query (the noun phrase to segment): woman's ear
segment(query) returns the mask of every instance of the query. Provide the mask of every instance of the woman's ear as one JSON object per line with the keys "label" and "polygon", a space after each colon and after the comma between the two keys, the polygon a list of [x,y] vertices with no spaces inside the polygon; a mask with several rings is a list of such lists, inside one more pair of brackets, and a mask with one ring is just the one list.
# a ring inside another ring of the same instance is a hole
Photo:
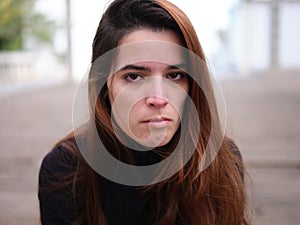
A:
{"label": "woman's ear", "polygon": [[109,90],[112,84],[112,81],[113,77],[111,74],[107,79],[106,84],[106,85]]}
{"label": "woman's ear", "polygon": [[110,102],[111,104],[112,102],[112,98],[111,100],[112,96],[112,92],[111,89],[112,91],[113,79],[113,75],[110,75],[107,79],[105,86],[107,87],[105,87],[107,90],[106,94],[108,98],[108,99]]}

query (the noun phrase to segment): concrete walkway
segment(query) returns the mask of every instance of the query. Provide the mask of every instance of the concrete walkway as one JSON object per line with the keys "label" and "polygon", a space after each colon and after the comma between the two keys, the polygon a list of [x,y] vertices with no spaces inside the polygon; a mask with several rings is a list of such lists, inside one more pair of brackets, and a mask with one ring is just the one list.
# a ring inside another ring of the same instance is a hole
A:
{"label": "concrete walkway", "polygon": [[[242,152],[245,161],[248,167],[249,178],[248,179],[250,200],[254,214],[253,219],[253,225],[295,225],[299,223],[300,217],[300,101],[300,75],[296,76],[283,74],[274,77],[270,75],[244,80],[227,80],[221,82],[225,97],[228,113],[228,132],[237,142]],[[33,91],[29,91],[5,97],[0,97],[0,141],[1,145],[0,154],[0,225],[14,225],[18,224],[29,225],[39,224],[39,211],[37,197],[37,179],[39,166],[43,157],[60,138],[72,129],[72,101],[76,86],[67,84]]]}
{"label": "concrete walkway", "polygon": [[229,132],[237,141],[242,152],[245,161],[248,166],[249,177],[250,200],[252,204],[254,213],[253,220],[253,224],[258,225],[294,225],[299,224],[300,218],[300,74],[296,75],[281,74],[275,77],[268,75],[254,79],[237,81],[227,81],[222,83],[228,111],[228,128]]}

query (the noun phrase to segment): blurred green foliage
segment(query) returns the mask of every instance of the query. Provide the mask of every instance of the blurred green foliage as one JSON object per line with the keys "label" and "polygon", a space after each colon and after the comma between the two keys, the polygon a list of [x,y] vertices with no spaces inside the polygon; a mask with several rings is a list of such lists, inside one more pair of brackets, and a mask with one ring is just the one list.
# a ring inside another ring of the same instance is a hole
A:
{"label": "blurred green foliage", "polygon": [[54,32],[56,27],[54,21],[49,20],[46,16],[40,13],[35,11],[34,7],[35,3],[35,0],[1,0],[0,3],[0,50],[22,50],[24,47],[24,38],[28,38],[33,39],[38,42],[47,43],[51,43],[52,41]]}

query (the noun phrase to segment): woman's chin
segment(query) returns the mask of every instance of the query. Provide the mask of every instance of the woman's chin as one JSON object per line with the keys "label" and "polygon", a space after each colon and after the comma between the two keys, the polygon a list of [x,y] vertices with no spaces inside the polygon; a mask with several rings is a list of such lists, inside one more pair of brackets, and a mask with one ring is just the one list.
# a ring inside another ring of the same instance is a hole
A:
{"label": "woman's chin", "polygon": [[135,139],[135,141],[139,143],[141,145],[146,147],[147,148],[152,148],[161,147],[169,143],[170,139],[163,136],[158,136],[156,137],[152,137],[145,139]]}

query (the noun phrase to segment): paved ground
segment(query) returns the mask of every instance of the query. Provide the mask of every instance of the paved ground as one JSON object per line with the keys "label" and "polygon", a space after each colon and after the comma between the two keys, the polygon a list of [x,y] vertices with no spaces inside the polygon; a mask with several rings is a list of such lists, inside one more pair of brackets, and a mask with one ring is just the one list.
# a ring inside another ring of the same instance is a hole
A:
{"label": "paved ground", "polygon": [[[225,97],[228,113],[228,133],[236,139],[242,151],[245,161],[248,166],[249,178],[249,191],[253,212],[253,225],[295,225],[299,223],[300,217],[300,101],[300,76],[282,74],[274,77],[269,75],[243,80],[228,80],[221,82]],[[55,142],[72,128],[71,121],[72,100],[75,89],[75,85],[61,85],[4,97],[0,97],[0,141],[1,145],[0,154],[0,225],[14,225],[18,224],[31,225],[38,224],[38,203],[36,194],[38,169],[42,158]]]}
{"label": "paved ground", "polygon": [[294,225],[299,224],[300,216],[300,104],[300,76],[294,76],[283,74],[272,78],[271,75],[245,81],[227,81],[222,83],[223,88],[228,109],[228,115],[229,133],[236,138],[248,167],[248,171],[250,176],[249,187],[251,191],[251,199],[254,210],[254,224],[259,225]]}

